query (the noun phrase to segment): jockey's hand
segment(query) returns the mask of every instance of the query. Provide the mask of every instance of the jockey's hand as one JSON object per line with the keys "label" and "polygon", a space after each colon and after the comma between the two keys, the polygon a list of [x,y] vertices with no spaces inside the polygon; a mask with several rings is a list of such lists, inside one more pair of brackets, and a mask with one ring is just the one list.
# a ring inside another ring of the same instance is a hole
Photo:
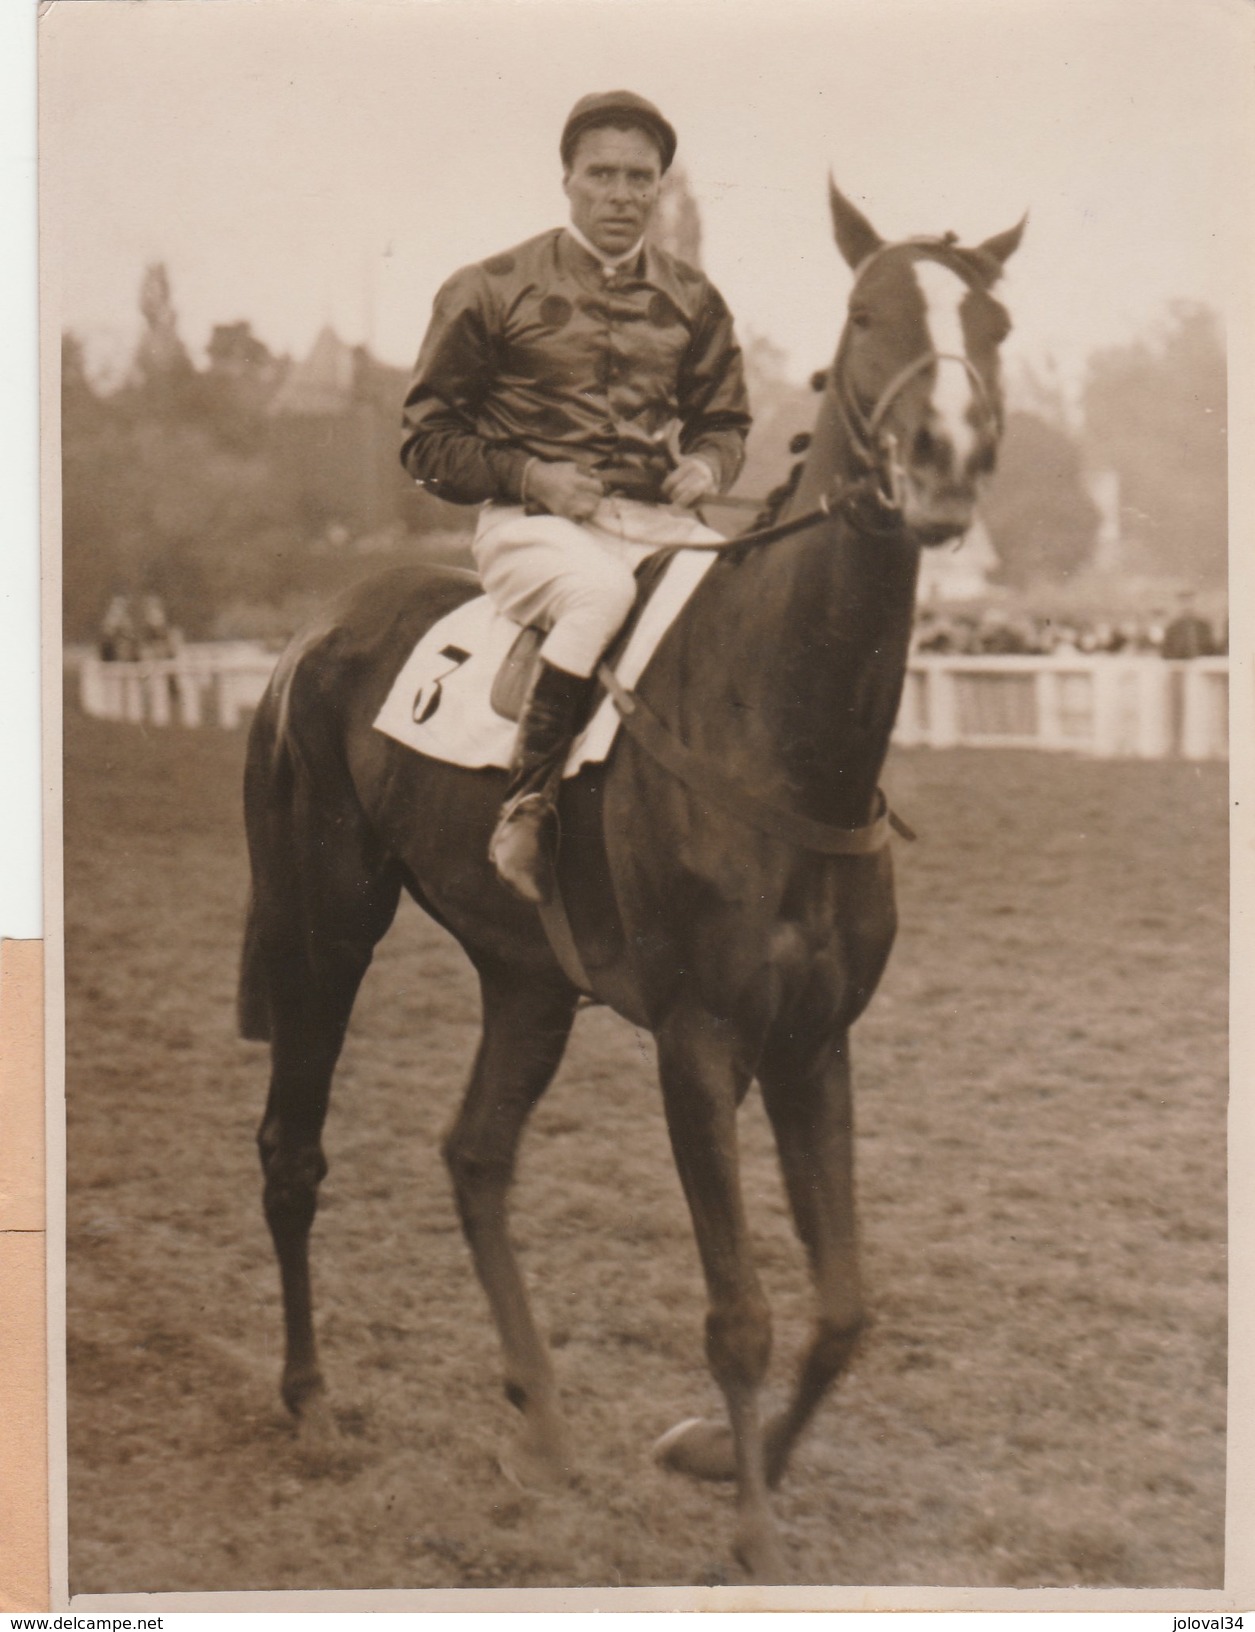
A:
{"label": "jockey's hand", "polygon": [[681,458],[662,484],[662,491],[671,502],[682,506],[691,507],[715,493],[717,486],[715,474],[709,462],[698,455],[689,455]]}
{"label": "jockey's hand", "polygon": [[602,482],[584,471],[573,461],[547,462],[537,459],[528,466],[525,481],[525,499],[541,504],[548,512],[579,523],[590,520],[605,493]]}

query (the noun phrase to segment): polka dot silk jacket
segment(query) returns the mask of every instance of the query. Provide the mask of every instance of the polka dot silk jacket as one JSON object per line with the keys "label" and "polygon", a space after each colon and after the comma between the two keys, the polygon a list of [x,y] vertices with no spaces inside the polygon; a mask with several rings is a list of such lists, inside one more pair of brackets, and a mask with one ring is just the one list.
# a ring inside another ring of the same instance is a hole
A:
{"label": "polka dot silk jacket", "polygon": [[727,307],[707,277],[648,243],[634,262],[610,272],[564,229],[555,229],[456,274],[439,291],[405,404],[402,460],[407,470],[433,494],[456,503],[520,502],[522,474],[530,458],[574,461],[616,494],[656,502],[671,464],[666,439],[678,425],[680,452],[702,454],[713,462],[721,492],[732,484],[741,466],[750,422],[740,354]]}

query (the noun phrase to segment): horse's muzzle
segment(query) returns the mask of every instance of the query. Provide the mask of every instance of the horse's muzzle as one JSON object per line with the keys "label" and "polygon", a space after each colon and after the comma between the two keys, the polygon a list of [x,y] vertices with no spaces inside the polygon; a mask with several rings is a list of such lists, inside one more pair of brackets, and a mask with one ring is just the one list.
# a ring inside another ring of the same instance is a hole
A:
{"label": "horse's muzzle", "polygon": [[904,524],[921,545],[931,547],[965,534],[973,523],[978,493],[974,482],[921,483],[908,476],[901,501],[901,511]]}

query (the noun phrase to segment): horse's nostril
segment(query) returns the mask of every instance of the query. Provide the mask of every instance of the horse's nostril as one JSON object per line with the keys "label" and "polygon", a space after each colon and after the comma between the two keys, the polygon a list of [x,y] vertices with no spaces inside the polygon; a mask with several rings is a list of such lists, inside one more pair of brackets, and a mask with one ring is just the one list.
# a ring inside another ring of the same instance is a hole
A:
{"label": "horse's nostril", "polygon": [[943,434],[937,434],[926,426],[922,426],[916,433],[912,443],[912,462],[917,468],[930,467],[940,475],[949,475],[953,462],[953,450],[949,439]]}

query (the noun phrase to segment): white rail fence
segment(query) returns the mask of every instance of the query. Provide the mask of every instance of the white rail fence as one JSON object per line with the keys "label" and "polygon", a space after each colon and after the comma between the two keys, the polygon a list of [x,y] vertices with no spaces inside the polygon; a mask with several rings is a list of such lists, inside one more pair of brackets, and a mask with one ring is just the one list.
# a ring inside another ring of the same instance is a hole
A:
{"label": "white rail fence", "polygon": [[176,658],[109,663],[95,656],[84,656],[79,665],[79,699],[84,712],[93,717],[163,726],[176,723],[191,727],[211,724],[234,729],[259,702],[275,666],[276,655],[250,643],[187,646]]}
{"label": "white rail fence", "polygon": [[903,746],[957,747],[1008,747],[1077,752],[1103,758],[1130,757],[1154,759],[1178,755],[1193,760],[1224,758],[1228,755],[1228,659],[1223,657],[1168,663],[1156,655],[1057,654],[1049,656],[919,657],[911,661],[895,731],[895,742]]}
{"label": "white rail fence", "polygon": [[[1228,662],[1225,657],[1170,664],[1155,656],[1057,654],[1050,656],[919,656],[911,660],[894,738],[903,747],[1005,747],[1077,752],[1097,757],[1219,759],[1228,753]],[[176,659],[123,663],[84,657],[79,666],[79,695],[84,712],[96,717],[157,725],[236,727],[260,699],[277,659],[254,646],[189,647]]]}

